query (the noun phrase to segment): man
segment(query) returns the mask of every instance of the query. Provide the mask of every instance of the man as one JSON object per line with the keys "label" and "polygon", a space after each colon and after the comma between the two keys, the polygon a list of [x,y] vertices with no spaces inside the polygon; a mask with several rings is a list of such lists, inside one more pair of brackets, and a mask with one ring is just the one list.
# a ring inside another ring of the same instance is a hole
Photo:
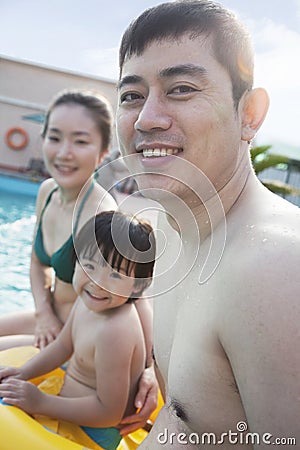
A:
{"label": "man", "polygon": [[167,448],[211,448],[211,444],[218,444],[223,448],[264,448],[268,445],[283,443],[287,449],[300,445],[300,341],[299,268],[300,216],[297,208],[264,188],[254,174],[249,157],[249,146],[265,118],[269,103],[267,93],[261,88],[253,89],[253,55],[249,36],[235,16],[220,5],[208,0],[183,0],[163,4],[146,11],[130,25],[123,36],[120,51],[119,103],[117,117],[117,127],[121,152],[144,194],[158,200],[166,210],[168,220],[162,219],[165,250],[157,262],[156,286],[157,296],[154,301],[154,353],[159,375],[164,386],[166,403],[155,423],[151,433],[140,448],[155,450],[165,444]]}

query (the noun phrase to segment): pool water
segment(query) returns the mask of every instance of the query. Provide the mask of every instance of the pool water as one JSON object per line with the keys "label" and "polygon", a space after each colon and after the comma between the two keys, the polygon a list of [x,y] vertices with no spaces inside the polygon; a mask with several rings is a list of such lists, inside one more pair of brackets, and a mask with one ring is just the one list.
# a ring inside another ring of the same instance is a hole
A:
{"label": "pool water", "polygon": [[31,245],[35,221],[35,196],[21,195],[9,193],[0,190],[0,314],[33,307],[33,299],[31,295],[29,273],[30,263]]}

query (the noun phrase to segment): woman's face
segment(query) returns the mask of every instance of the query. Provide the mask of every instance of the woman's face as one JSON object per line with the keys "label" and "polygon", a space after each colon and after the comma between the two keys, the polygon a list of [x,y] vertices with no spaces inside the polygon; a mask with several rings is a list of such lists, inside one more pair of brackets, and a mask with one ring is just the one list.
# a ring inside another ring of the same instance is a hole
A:
{"label": "woman's face", "polygon": [[93,174],[100,162],[102,157],[102,137],[93,117],[87,108],[81,105],[75,104],[57,105],[50,114],[47,131],[44,139],[43,148],[44,157],[46,166],[49,173],[61,187],[81,188],[85,183]]}

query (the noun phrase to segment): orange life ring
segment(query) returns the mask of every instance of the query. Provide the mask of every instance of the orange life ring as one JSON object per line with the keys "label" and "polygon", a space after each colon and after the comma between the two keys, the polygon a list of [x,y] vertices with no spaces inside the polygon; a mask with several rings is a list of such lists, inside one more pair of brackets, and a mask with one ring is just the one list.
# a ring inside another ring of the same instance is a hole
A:
{"label": "orange life ring", "polygon": [[[14,127],[9,129],[6,133],[6,142],[9,147],[14,150],[20,150],[27,146],[28,142],[28,135],[26,131],[22,128],[18,127]],[[17,144],[14,143],[12,138],[14,134],[19,134],[23,137],[22,138],[21,142]]]}

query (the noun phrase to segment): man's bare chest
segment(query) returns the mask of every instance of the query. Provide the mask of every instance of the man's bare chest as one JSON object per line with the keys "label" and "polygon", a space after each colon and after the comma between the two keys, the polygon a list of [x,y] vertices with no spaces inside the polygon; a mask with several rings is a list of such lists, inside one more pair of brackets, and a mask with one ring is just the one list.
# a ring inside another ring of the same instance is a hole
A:
{"label": "man's bare chest", "polygon": [[193,285],[187,279],[177,291],[180,296],[168,295],[156,303],[154,320],[155,328],[155,355],[157,363],[167,385],[167,407],[192,429],[203,432],[212,430],[222,433],[244,418],[244,413],[232,370],[219,338],[218,331],[218,321],[222,319],[218,313],[217,289],[209,286],[204,287]]}

